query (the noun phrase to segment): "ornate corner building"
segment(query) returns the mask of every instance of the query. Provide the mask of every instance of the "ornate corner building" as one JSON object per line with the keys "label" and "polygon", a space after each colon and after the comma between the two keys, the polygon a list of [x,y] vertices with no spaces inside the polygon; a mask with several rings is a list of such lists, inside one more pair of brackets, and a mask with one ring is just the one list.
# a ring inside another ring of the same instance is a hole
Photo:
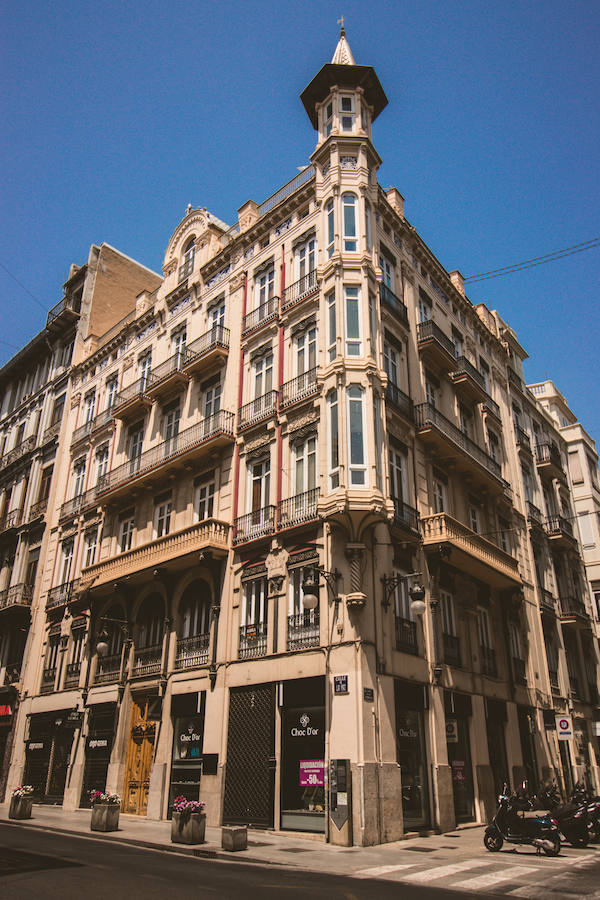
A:
{"label": "ornate corner building", "polygon": [[[373,67],[355,65],[343,31],[332,62],[323,67],[300,97],[319,139],[309,165],[262,204],[247,201],[232,228],[204,209],[189,208],[169,240],[161,277],[104,244],[70,274],[61,303],[49,314],[46,329],[0,370],[2,453],[0,464],[0,605],[3,784],[32,783],[39,801],[86,807],[92,787],[119,792],[125,812],[163,819],[177,794],[206,800],[209,824],[235,823],[321,834],[332,842],[364,845],[394,840],[413,830],[454,828],[457,822],[487,820],[502,782],[556,778],[567,787],[582,776],[599,790],[598,633],[582,554],[569,435],[522,377],[523,347],[498,313],[469,302],[460,271],[447,272],[405,217],[400,191],[381,189],[371,127],[388,102]],[[554,717],[573,719],[574,739],[559,742]],[[415,601],[417,581],[424,586],[424,600]]]}

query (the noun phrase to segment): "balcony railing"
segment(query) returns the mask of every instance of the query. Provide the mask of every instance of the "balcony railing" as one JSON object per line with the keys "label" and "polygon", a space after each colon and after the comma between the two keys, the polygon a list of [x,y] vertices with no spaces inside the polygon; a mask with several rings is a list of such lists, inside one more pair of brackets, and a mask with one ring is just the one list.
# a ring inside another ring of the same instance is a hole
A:
{"label": "balcony railing", "polygon": [[502,482],[501,466],[430,403],[423,403],[415,406],[415,418],[417,426],[421,430],[434,427],[455,446],[467,454],[489,473]]}
{"label": "balcony railing", "polygon": [[276,507],[272,504],[237,518],[234,523],[234,530],[233,541],[234,545],[246,541],[260,538],[273,533],[275,529]]}
{"label": "balcony railing", "polygon": [[278,524],[280,528],[285,528],[297,525],[317,518],[317,505],[319,497],[319,488],[315,488],[282,501],[280,501],[278,511]]}
{"label": "balcony railing", "polygon": [[162,643],[149,647],[135,650],[133,669],[132,675],[135,677],[155,675],[161,671],[162,655]]}
{"label": "balcony railing", "polygon": [[385,397],[387,402],[391,403],[407,420],[414,421],[414,406],[413,402],[397,385],[388,380]]}
{"label": "balcony railing", "polygon": [[185,371],[189,371],[197,367],[204,358],[211,355],[213,351],[218,351],[222,356],[224,351],[228,350],[230,342],[230,330],[220,325],[216,325],[187,346],[186,351],[186,358],[184,364]]}
{"label": "balcony railing", "polygon": [[558,673],[558,669],[548,668],[549,677],[551,688],[554,692],[558,692],[559,690]]}
{"label": "balcony railing", "polygon": [[457,379],[462,375],[468,376],[480,388],[483,393],[487,393],[486,388],[485,380],[483,376],[471,362],[464,356],[461,355],[457,357],[457,367],[453,374],[453,379]]}
{"label": "balcony railing", "polygon": [[13,509],[6,513],[0,521],[0,532],[4,532],[17,527],[21,524],[23,517],[22,515],[23,511],[22,509]]}
{"label": "balcony railing", "polygon": [[531,452],[531,443],[529,434],[525,431],[522,427],[515,423],[514,427],[517,446]]}
{"label": "balcony railing", "polygon": [[47,508],[48,504],[48,497],[42,499],[31,505],[28,516],[29,521],[33,521],[44,514]]}
{"label": "balcony railing", "polygon": [[69,688],[78,687],[81,669],[81,662],[76,662],[67,664],[65,676],[64,687],[65,689]]}
{"label": "balcony railing", "polygon": [[244,625],[240,627],[239,645],[238,655],[239,659],[247,659],[261,657],[266,655],[267,643],[267,623],[257,623]]}
{"label": "balcony railing", "polygon": [[104,583],[131,577],[136,573],[161,566],[173,559],[210,549],[224,554],[228,547],[230,524],[211,518],[207,519],[105,560],[83,569],[80,584],[82,590],[92,586],[96,587]]}
{"label": "balcony railing", "polygon": [[47,594],[46,610],[51,610],[68,604],[79,585],[79,579],[66,582],[50,589]]}
{"label": "balcony railing", "polygon": [[33,586],[23,583],[12,586],[0,592],[0,610],[12,607],[30,607],[32,602],[33,594]]}
{"label": "balcony railing", "polygon": [[544,524],[544,529],[549,537],[562,537],[566,535],[569,539],[575,541],[572,524],[568,519],[560,515],[556,515],[547,518]]}
{"label": "balcony railing", "polygon": [[71,446],[79,442],[88,437],[91,433],[94,419],[92,417],[85,422],[80,426],[73,431],[71,438]]}
{"label": "balcony railing", "polygon": [[436,345],[446,353],[451,359],[452,363],[451,367],[453,370],[456,366],[456,351],[453,343],[432,319],[419,323],[417,332],[419,348],[425,349],[426,345]]}
{"label": "balcony railing", "polygon": [[281,311],[283,312],[290,307],[315,293],[318,289],[317,275],[316,270],[313,269],[301,278],[284,289],[281,301]]}
{"label": "balcony railing", "polygon": [[541,587],[540,592],[540,600],[542,608],[550,612],[555,613],[557,607],[557,603],[556,599],[551,592]]}
{"label": "balcony railing", "polygon": [[91,508],[97,505],[96,500],[96,488],[92,488],[84,492],[67,501],[61,505],[59,513],[59,520],[64,520],[70,517],[77,515],[85,509]]}
{"label": "balcony railing", "polygon": [[407,307],[400,298],[398,298],[388,286],[381,281],[379,287],[381,301],[396,314],[407,327],[409,324]]}
{"label": "balcony railing", "polygon": [[513,369],[509,366],[507,370],[508,372],[508,379],[509,383],[513,385],[522,393],[523,387],[523,383],[521,379]]}
{"label": "balcony railing", "polygon": [[258,208],[258,216],[261,217],[286,199],[297,190],[308,183],[315,175],[315,168],[311,165],[308,166],[271,196],[264,201]]}
{"label": "balcony railing", "polygon": [[56,678],[56,667],[48,669],[44,670],[42,675],[41,692],[43,694],[51,693],[54,691],[54,687]]}
{"label": "balcony railing", "polygon": [[535,447],[535,458],[537,466],[550,466],[554,470],[561,473],[563,472],[562,461],[558,448],[553,443],[538,443]]}
{"label": "balcony railing", "polygon": [[187,377],[184,372],[186,364],[189,360],[189,354],[186,349],[182,349],[174,354],[161,364],[156,367],[150,372],[146,388],[146,392],[149,396],[153,396],[154,392],[164,384],[172,379],[187,380]]}
{"label": "balcony railing", "polygon": [[410,620],[397,616],[395,618],[395,635],[396,649],[400,651],[416,655],[418,654],[417,636],[416,629],[416,623]]}
{"label": "balcony railing", "polygon": [[495,416],[497,420],[501,422],[501,414],[499,405],[490,397],[488,395],[482,402],[482,407],[483,411],[490,413]]}
{"label": "balcony railing", "polygon": [[419,515],[417,510],[397,498],[393,498],[394,506],[394,524],[406,530],[412,531],[417,535],[419,532]]}
{"label": "balcony railing", "polygon": [[317,384],[317,367],[314,367],[293,379],[283,384],[281,390],[281,409],[319,393],[319,388]]}
{"label": "balcony railing", "polygon": [[3,456],[0,460],[0,470],[6,468],[13,463],[19,460],[28,453],[35,449],[36,441],[35,436],[31,435]]}
{"label": "balcony railing", "polygon": [[518,657],[513,656],[512,659],[513,673],[515,682],[522,685],[526,684],[526,665],[525,660]]}
{"label": "balcony railing", "polygon": [[270,391],[265,394],[246,404],[240,408],[238,418],[239,428],[246,428],[261,421],[266,418],[271,416],[276,412],[278,391]]}
{"label": "balcony railing", "polygon": [[570,595],[565,596],[561,594],[560,597],[560,610],[561,616],[571,616],[588,617],[584,602],[579,597]]}
{"label": "balcony railing", "polygon": [[103,495],[123,485],[135,480],[157,469],[172,459],[180,457],[220,435],[233,436],[234,415],[230,412],[222,410],[206,418],[117,467],[99,479],[96,491],[97,496]]}
{"label": "balcony railing", "polygon": [[307,610],[301,613],[289,616],[288,621],[287,646],[289,650],[296,650],[320,645],[320,623],[319,612],[318,608],[313,610]]}
{"label": "balcony railing", "polygon": [[179,670],[184,669],[194,668],[208,664],[209,658],[209,643],[210,637],[209,633],[204,633],[177,640],[177,647],[175,663],[175,669]]}
{"label": "balcony railing", "polygon": [[242,333],[243,335],[255,329],[260,326],[277,318],[280,302],[278,297],[272,297],[259,305],[258,307],[245,315],[243,319],[243,326]]}
{"label": "balcony railing", "polygon": [[496,655],[494,649],[486,646],[480,646],[481,669],[482,673],[493,677],[497,676]]}
{"label": "balcony railing", "polygon": [[137,400],[150,402],[150,398],[146,395],[149,382],[150,373],[139,378],[131,384],[121,390],[117,395],[113,404],[112,409],[113,414],[117,414],[122,408]]}
{"label": "balcony railing", "polygon": [[94,684],[102,684],[116,681],[119,679],[121,664],[121,653],[98,658],[98,666],[95,673]]}
{"label": "balcony railing", "polygon": [[490,541],[473,531],[467,526],[444,513],[421,517],[420,522],[424,545],[441,544],[448,544],[467,555],[470,565],[466,566],[467,560],[462,564],[485,582],[495,572],[494,582],[498,581],[497,576],[501,576],[502,582],[520,583],[517,560]]}
{"label": "balcony railing", "polygon": [[541,526],[543,519],[542,513],[538,507],[534,505],[531,501],[527,500],[526,502],[527,512],[527,516],[529,520],[535,522]]}
{"label": "balcony railing", "polygon": [[449,665],[456,666],[461,666],[461,658],[460,641],[459,637],[447,633],[443,633],[443,652],[444,662]]}
{"label": "balcony railing", "polygon": [[75,320],[78,316],[80,312],[80,300],[73,297],[67,297],[65,296],[48,312],[47,317],[46,327],[51,327],[56,324],[62,318],[68,317],[70,319]]}
{"label": "balcony railing", "polygon": [[50,425],[44,432],[42,438],[42,444],[46,444],[57,438],[60,432],[61,424],[60,420]]}

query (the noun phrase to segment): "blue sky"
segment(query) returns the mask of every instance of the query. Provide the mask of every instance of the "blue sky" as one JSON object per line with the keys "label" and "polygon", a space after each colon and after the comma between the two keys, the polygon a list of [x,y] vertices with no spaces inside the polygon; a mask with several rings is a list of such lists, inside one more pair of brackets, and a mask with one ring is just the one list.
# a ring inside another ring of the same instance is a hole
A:
{"label": "blue sky", "polygon": [[[390,102],[374,127],[374,142],[383,160],[379,182],[397,187],[406,198],[405,214],[448,270],[459,268],[466,276],[546,254],[599,236],[600,3],[555,0],[493,3],[468,0],[381,2],[306,0],[301,5],[270,2],[103,1],[33,0],[21,5],[5,3],[0,51],[3,104],[0,246],[1,364],[45,324],[45,311],[59,300],[70,262],[84,262],[91,243],[107,242],[159,272],[170,235],[189,204],[204,206],[230,224],[246,199],[263,200],[307,162],[316,139],[299,99],[301,91],[336,48],[339,15],[345,15],[348,38],[357,63],[374,65]],[[600,439],[600,366],[598,359],[600,248],[511,275],[471,285],[469,299],[497,308],[514,328],[530,355],[525,371],[529,382],[552,376],[592,436]]]}

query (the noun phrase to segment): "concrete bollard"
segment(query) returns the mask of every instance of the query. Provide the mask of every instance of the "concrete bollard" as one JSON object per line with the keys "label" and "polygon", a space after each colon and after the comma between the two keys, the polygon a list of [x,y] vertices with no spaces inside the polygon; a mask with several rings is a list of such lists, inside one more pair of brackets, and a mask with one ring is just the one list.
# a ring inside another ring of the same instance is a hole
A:
{"label": "concrete bollard", "polygon": [[248,841],[247,826],[241,827],[226,827],[222,828],[222,849],[228,851],[235,851],[246,850],[248,846]]}

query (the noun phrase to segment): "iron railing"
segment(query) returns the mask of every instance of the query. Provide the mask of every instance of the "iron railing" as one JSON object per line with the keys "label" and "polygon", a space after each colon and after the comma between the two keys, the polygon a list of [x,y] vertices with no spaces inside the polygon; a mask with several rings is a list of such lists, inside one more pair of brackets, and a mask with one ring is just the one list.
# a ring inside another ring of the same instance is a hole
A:
{"label": "iron railing", "polygon": [[460,640],[457,636],[447,633],[443,633],[442,637],[443,641],[443,652],[444,662],[449,665],[457,666],[461,666],[461,659]]}
{"label": "iron railing", "polygon": [[570,538],[574,539],[573,528],[571,522],[561,515],[556,515],[547,518],[544,524],[544,529],[549,536],[558,536],[566,534]]}
{"label": "iron railing", "polygon": [[73,431],[71,438],[71,446],[77,443],[86,438],[91,434],[92,428],[93,418],[90,418],[80,426]]}
{"label": "iron railing", "polygon": [[288,616],[287,643],[288,650],[294,650],[318,646],[320,645],[320,627],[319,608],[312,610],[306,610],[300,613]]}
{"label": "iron railing", "polygon": [[401,299],[397,297],[389,287],[382,282],[380,282],[379,289],[381,302],[383,303],[395,313],[408,328],[409,323],[407,307]]}
{"label": "iron railing", "polygon": [[255,309],[246,314],[243,319],[242,335],[253,330],[259,326],[275,319],[278,315],[279,303],[279,298],[275,296],[263,302]]}
{"label": "iron railing", "polygon": [[501,414],[499,405],[490,397],[488,395],[482,403],[482,409],[492,414],[501,422]]}
{"label": "iron railing", "polygon": [[146,676],[159,673],[161,669],[162,657],[162,643],[149,647],[135,650],[132,676]]}
{"label": "iron railing", "polygon": [[494,677],[497,675],[496,655],[494,649],[486,646],[480,646],[481,668],[482,673]]}
{"label": "iron railing", "polygon": [[559,692],[558,671],[557,669],[548,668],[549,677],[551,688],[554,692]]}
{"label": "iron railing", "polygon": [[194,255],[190,258],[186,259],[184,263],[179,267],[178,272],[178,284],[179,284],[191,275],[193,271],[194,263]]}
{"label": "iron railing", "polygon": [[31,606],[33,595],[33,586],[25,583],[21,583],[0,591],[0,609],[16,606],[23,606],[27,607]]}
{"label": "iron railing", "polygon": [[399,526],[419,534],[419,515],[416,509],[396,498],[392,498],[394,503],[394,523]]}
{"label": "iron railing", "polygon": [[315,366],[293,379],[283,384],[281,388],[281,408],[285,407],[319,393],[319,388],[317,384],[317,367]]}
{"label": "iron railing", "polygon": [[31,505],[28,516],[29,521],[32,521],[44,514],[47,508],[48,504],[48,497],[42,499]]}
{"label": "iron railing", "polygon": [[50,425],[44,432],[42,436],[42,444],[48,443],[57,438],[60,432],[61,424],[60,420]]}
{"label": "iron railing", "polygon": [[315,488],[282,501],[278,504],[278,527],[284,528],[300,524],[317,518],[317,507],[319,496],[319,488]]}
{"label": "iron railing", "polygon": [[220,325],[216,325],[187,346],[186,351],[186,360],[184,364],[184,368],[191,364],[217,347],[228,349],[230,341],[230,330]]}
{"label": "iron railing", "polygon": [[388,381],[385,394],[386,400],[399,410],[403,416],[411,421],[414,421],[414,406],[413,402],[397,385],[390,381]]}
{"label": "iron railing", "polygon": [[260,538],[275,532],[276,507],[272,504],[235,519],[234,526],[233,543],[237,544],[248,540]]}
{"label": "iron railing", "polygon": [[67,501],[61,505],[59,513],[59,520],[63,520],[72,516],[76,515],[82,510],[95,505],[96,488],[92,488],[84,492]]}
{"label": "iron railing", "polygon": [[56,678],[56,667],[48,669],[44,670],[42,675],[41,692],[43,694],[51,693],[54,691],[54,687]]}
{"label": "iron railing", "polygon": [[467,358],[462,355],[457,357],[457,367],[453,373],[454,376],[459,376],[462,374],[466,374],[485,392],[486,390],[485,380],[483,376],[471,362]]}
{"label": "iron railing", "polygon": [[543,515],[539,508],[534,504],[528,500],[526,502],[527,514],[527,518],[540,524],[541,524],[543,520]]}
{"label": "iron railing", "polygon": [[262,622],[261,623],[242,625],[240,629],[238,656],[241,659],[245,659],[261,657],[266,655],[267,643],[267,624]]}
{"label": "iron railing", "polygon": [[65,312],[70,311],[77,315],[80,313],[80,301],[78,298],[65,296],[55,306],[51,308],[47,315],[46,327],[50,326]]}
{"label": "iron railing", "polygon": [[31,435],[6,454],[0,459],[0,469],[6,468],[14,462],[19,460],[29,452],[35,449],[36,441],[35,436]]}
{"label": "iron railing", "polygon": [[517,446],[522,447],[531,453],[531,443],[529,434],[519,425],[515,423],[514,426],[516,441]]}
{"label": "iron railing", "polygon": [[557,603],[556,599],[551,592],[544,588],[540,588],[540,601],[543,608],[551,612],[555,612],[556,610]]}
{"label": "iron railing", "polygon": [[270,391],[248,403],[240,408],[238,418],[239,428],[246,428],[274,414],[277,408],[278,391]]}
{"label": "iron railing", "polygon": [[422,429],[433,426],[454,444],[465,452],[490,473],[498,479],[502,480],[500,465],[431,404],[426,402],[415,406],[415,420],[418,428]]}
{"label": "iron railing", "polygon": [[76,662],[74,663],[69,663],[66,668],[64,688],[78,687],[81,669],[81,662]]}
{"label": "iron railing", "polygon": [[68,604],[76,591],[79,584],[79,578],[74,580],[66,582],[50,589],[47,594],[46,609],[50,610]]}
{"label": "iron railing", "polygon": [[560,595],[560,610],[562,615],[577,615],[583,617],[587,616],[585,605],[580,597],[569,595],[566,596]]}
{"label": "iron railing", "polygon": [[121,666],[121,653],[98,658],[98,666],[95,673],[94,684],[99,684],[117,681],[119,678]]}
{"label": "iron railing", "polygon": [[523,388],[523,384],[522,380],[518,374],[510,367],[507,367],[508,375],[508,379],[509,383],[513,385],[522,393]]}
{"label": "iron railing", "polygon": [[417,331],[417,335],[419,344],[430,341],[434,341],[438,344],[448,353],[454,358],[456,357],[455,347],[451,340],[444,333],[436,323],[432,319],[419,323]]}
{"label": "iron railing", "polygon": [[316,269],[313,269],[299,279],[295,282],[286,287],[282,293],[281,304],[281,310],[282,312],[314,293],[318,290],[318,286]]}
{"label": "iron railing", "polygon": [[6,513],[0,521],[0,533],[17,527],[21,524],[23,516],[22,517],[23,509],[13,509]]}
{"label": "iron railing", "polygon": [[395,616],[395,635],[396,649],[400,651],[417,655],[418,651],[416,627],[416,623],[403,617]]}
{"label": "iron railing", "polygon": [[165,381],[172,375],[179,373],[183,374],[184,369],[189,360],[189,354],[186,349],[182,349],[171,356],[166,361],[159,365],[150,372],[146,389],[146,393],[150,393],[153,389]]}
{"label": "iron railing", "polygon": [[118,487],[155,469],[172,459],[179,456],[221,434],[233,436],[234,416],[231,412],[221,410],[211,416],[206,418],[124,463],[100,478],[96,488],[96,495],[103,494]]}
{"label": "iron railing", "polygon": [[311,180],[315,175],[315,170],[313,166],[309,165],[276,192],[259,205],[258,210],[258,216],[261,217],[286,199],[297,190]]}
{"label": "iron railing", "polygon": [[559,450],[551,443],[538,443],[535,447],[535,455],[536,463],[542,465],[550,463],[558,469],[562,471],[562,462]]}
{"label": "iron railing", "polygon": [[185,669],[198,667],[208,664],[209,658],[209,643],[210,637],[209,633],[205,633],[192,636],[186,638],[178,639],[175,663],[175,669]]}
{"label": "iron railing", "polygon": [[136,399],[145,399],[147,396],[147,389],[149,384],[150,374],[149,372],[143,375],[131,384],[122,389],[117,395],[112,406],[113,415],[122,407]]}

